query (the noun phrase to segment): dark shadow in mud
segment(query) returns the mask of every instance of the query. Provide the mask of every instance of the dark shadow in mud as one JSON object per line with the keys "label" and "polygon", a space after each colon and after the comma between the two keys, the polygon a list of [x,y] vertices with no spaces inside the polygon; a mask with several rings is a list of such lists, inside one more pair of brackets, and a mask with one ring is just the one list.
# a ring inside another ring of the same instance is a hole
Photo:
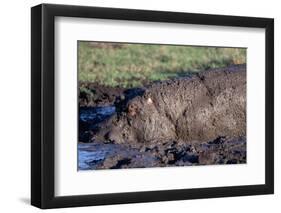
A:
{"label": "dark shadow in mud", "polygon": [[118,113],[124,111],[125,108],[128,102],[138,96],[142,96],[144,94],[145,90],[144,88],[129,88],[124,91],[122,95],[117,98],[116,99],[114,103],[114,104],[116,108],[116,112]]}

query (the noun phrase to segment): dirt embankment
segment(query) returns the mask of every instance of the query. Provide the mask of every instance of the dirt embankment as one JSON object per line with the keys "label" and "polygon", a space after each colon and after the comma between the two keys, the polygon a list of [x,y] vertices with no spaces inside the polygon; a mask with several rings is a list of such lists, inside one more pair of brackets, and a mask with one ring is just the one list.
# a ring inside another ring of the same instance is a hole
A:
{"label": "dirt embankment", "polygon": [[79,106],[82,107],[96,107],[109,105],[113,105],[117,98],[121,98],[123,94],[126,89],[119,87],[112,87],[100,85],[97,83],[91,83],[83,82],[79,84]]}

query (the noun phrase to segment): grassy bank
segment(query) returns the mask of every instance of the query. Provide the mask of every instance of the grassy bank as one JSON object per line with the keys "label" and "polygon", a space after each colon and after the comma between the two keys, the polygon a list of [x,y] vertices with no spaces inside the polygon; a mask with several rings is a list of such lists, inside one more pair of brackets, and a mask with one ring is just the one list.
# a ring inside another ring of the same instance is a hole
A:
{"label": "grassy bank", "polygon": [[246,49],[234,48],[193,47],[189,46],[156,45],[128,44],[83,42],[79,42],[78,51],[78,61],[79,81],[88,82],[97,82],[102,85],[113,86],[131,87],[140,86],[145,82],[159,80],[163,80],[174,77],[186,75],[191,72],[195,72],[211,68],[224,67],[233,64],[237,64],[246,63]]}

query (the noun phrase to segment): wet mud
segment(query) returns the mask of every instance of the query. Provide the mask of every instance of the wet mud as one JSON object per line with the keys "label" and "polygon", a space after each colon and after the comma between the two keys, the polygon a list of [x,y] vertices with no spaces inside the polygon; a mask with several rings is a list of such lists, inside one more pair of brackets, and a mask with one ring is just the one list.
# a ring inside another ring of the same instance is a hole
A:
{"label": "wet mud", "polygon": [[78,146],[80,170],[100,169],[135,168],[156,167],[225,164],[235,164],[246,163],[246,65],[239,65],[226,68],[206,71],[190,76],[160,82],[156,82],[141,88],[113,88],[90,84],[82,83],[83,90],[80,89],[79,100],[79,142]]}

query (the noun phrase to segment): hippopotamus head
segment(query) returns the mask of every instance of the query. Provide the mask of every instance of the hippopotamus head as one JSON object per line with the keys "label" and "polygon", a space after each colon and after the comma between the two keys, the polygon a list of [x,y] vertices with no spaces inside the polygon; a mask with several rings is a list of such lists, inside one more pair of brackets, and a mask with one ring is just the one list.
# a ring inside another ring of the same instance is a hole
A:
{"label": "hippopotamus head", "polygon": [[147,92],[142,95],[143,96],[138,96],[127,102],[125,109],[120,113],[106,122],[108,124],[103,126],[100,133],[98,135],[102,135],[105,140],[110,141],[116,143],[143,143],[160,140],[165,140],[170,139],[175,137],[175,129],[174,127],[166,116],[165,112],[159,108],[159,105],[155,99]]}

